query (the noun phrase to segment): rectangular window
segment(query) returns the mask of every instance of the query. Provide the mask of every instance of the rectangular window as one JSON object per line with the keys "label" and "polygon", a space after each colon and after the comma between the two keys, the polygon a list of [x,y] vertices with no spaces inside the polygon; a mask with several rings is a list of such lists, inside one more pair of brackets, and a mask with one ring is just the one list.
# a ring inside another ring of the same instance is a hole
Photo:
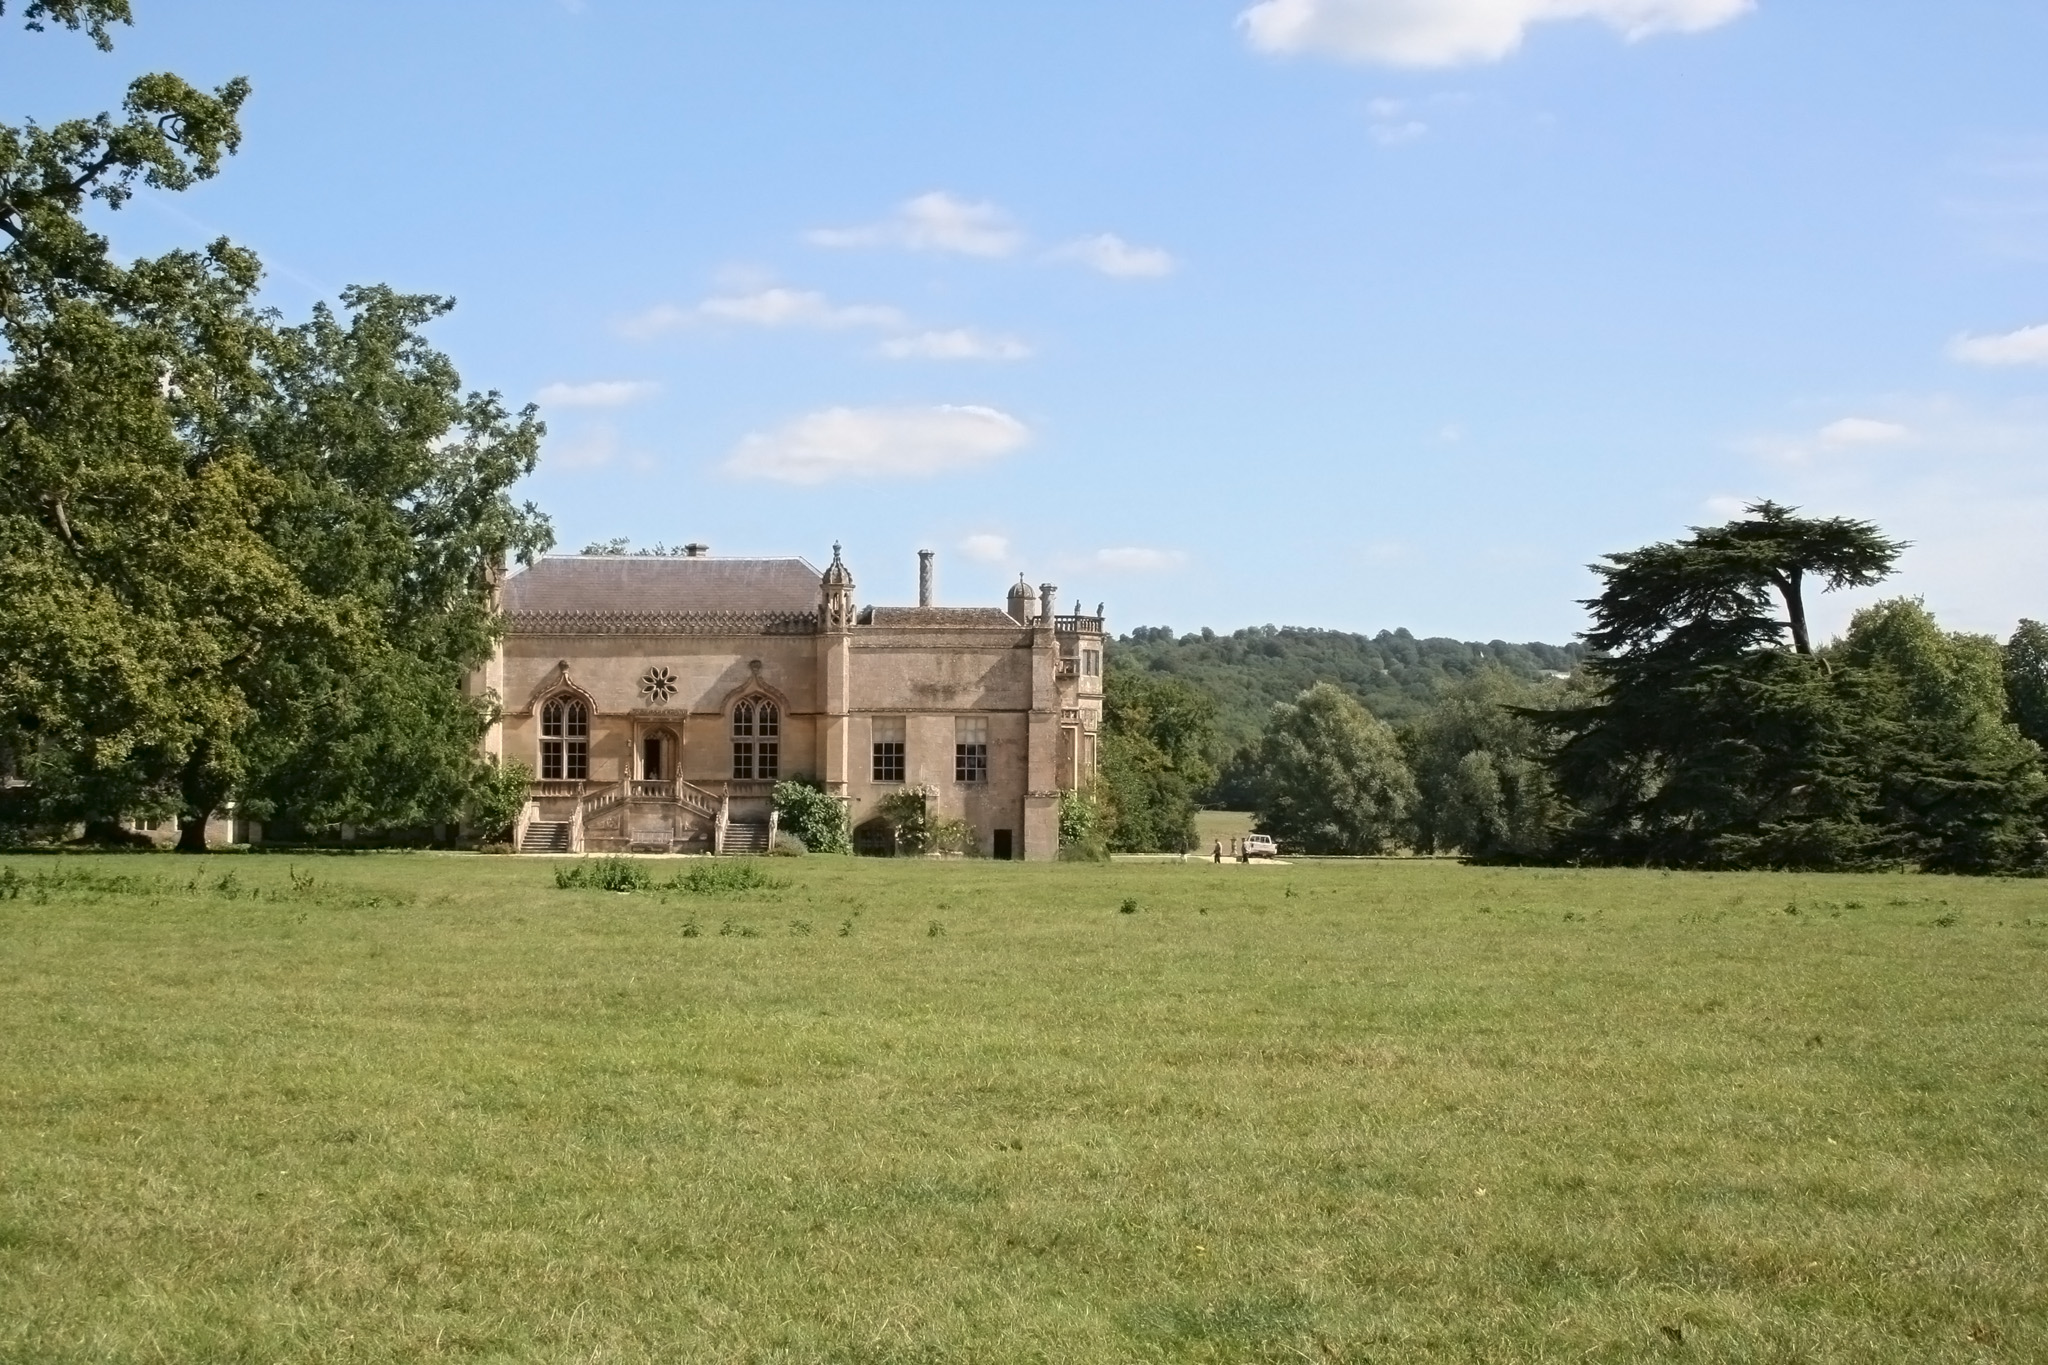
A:
{"label": "rectangular window", "polygon": [[956,755],[955,780],[960,783],[986,783],[987,777],[988,721],[980,717],[960,717],[955,720],[956,738]]}
{"label": "rectangular window", "polygon": [[1087,676],[1099,676],[1101,671],[1101,650],[1082,650],[1082,675]]}
{"label": "rectangular window", "polygon": [[733,745],[733,754],[732,777],[737,780],[752,780],[755,775],[755,744],[750,741],[736,741]]}
{"label": "rectangular window", "polygon": [[756,778],[763,780],[773,780],[779,778],[779,745],[777,741],[763,741],[756,744]]}
{"label": "rectangular window", "polygon": [[877,717],[872,720],[872,780],[876,782],[899,783],[906,781],[906,725],[903,717]]}

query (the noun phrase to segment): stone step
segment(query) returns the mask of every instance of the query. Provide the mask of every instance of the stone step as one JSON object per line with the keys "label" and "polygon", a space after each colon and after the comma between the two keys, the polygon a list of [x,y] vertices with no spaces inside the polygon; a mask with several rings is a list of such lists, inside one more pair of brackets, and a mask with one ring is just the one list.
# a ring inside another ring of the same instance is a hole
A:
{"label": "stone step", "polygon": [[549,822],[535,821],[528,825],[520,846],[519,852],[537,852],[566,853],[570,851],[570,826],[568,822]]}
{"label": "stone step", "polygon": [[768,825],[764,822],[751,822],[731,821],[726,827],[723,850],[726,855],[758,855],[767,853],[769,845]]}

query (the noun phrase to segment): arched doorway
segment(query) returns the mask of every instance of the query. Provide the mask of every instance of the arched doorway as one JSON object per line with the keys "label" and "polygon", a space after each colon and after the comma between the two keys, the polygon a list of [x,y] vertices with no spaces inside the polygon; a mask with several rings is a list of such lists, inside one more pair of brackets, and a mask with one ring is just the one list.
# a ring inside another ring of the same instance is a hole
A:
{"label": "arched doorway", "polygon": [[664,727],[643,732],[640,739],[638,759],[640,779],[646,781],[670,781],[677,775],[680,751],[677,739],[672,731]]}

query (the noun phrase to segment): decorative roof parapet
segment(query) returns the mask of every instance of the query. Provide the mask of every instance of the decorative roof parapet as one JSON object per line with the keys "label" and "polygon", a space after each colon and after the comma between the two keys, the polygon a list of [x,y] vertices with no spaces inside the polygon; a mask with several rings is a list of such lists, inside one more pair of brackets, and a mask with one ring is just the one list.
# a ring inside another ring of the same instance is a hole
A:
{"label": "decorative roof parapet", "polygon": [[796,635],[817,633],[821,627],[816,613],[762,612],[663,612],[564,611],[511,613],[506,617],[510,635]]}

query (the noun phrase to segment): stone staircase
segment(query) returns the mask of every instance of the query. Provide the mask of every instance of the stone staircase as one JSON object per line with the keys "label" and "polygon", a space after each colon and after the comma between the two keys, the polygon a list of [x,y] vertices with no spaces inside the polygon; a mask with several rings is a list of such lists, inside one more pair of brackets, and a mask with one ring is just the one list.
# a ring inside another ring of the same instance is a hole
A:
{"label": "stone staircase", "polygon": [[768,823],[764,822],[750,822],[733,820],[726,825],[723,843],[720,852],[726,855],[762,855],[768,852],[770,839]]}
{"label": "stone staircase", "polygon": [[569,853],[571,846],[570,823],[565,821],[552,822],[534,821],[527,826],[518,851],[522,853]]}

